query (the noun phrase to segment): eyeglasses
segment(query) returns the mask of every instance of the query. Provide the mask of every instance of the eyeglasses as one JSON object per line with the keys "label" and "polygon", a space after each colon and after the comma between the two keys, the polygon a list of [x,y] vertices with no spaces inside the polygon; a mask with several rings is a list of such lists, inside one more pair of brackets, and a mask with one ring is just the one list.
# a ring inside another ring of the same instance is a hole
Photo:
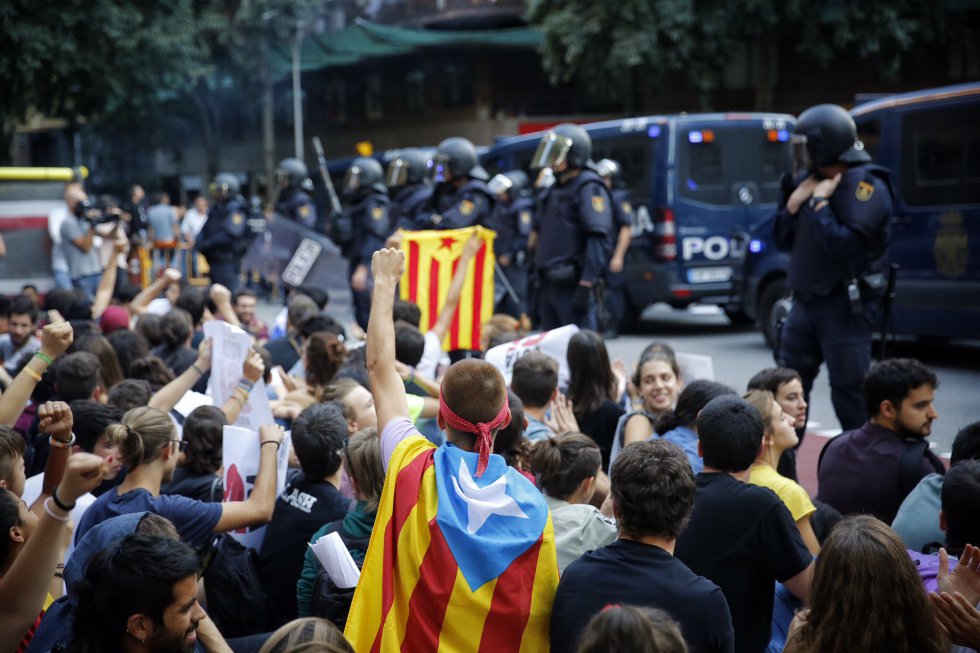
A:
{"label": "eyeglasses", "polygon": [[170,442],[175,443],[177,448],[178,452],[184,452],[187,446],[187,442],[182,440],[175,439]]}

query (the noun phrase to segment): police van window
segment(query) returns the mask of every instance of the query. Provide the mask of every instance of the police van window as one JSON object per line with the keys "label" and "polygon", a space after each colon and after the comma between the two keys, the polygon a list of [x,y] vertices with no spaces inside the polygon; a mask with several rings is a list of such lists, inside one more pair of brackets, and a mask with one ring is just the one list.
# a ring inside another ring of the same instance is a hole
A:
{"label": "police van window", "polygon": [[619,162],[622,172],[623,181],[635,203],[646,203],[650,201],[653,158],[652,151],[652,140],[643,132],[606,139],[593,137],[593,160],[598,161],[604,158],[609,158]]}
{"label": "police van window", "polygon": [[877,160],[880,144],[882,127],[880,119],[867,119],[857,121],[858,137],[864,145],[865,151],[871,156],[872,160]]}
{"label": "police van window", "polygon": [[980,203],[980,124],[976,120],[977,104],[929,109],[907,113],[903,118],[902,131],[902,172],[901,189],[904,200],[910,206],[921,206],[966,203]]}
{"label": "police van window", "polygon": [[679,171],[680,193],[684,196],[698,201],[713,204],[729,204],[730,195],[726,178],[726,163],[724,159],[724,148],[730,146],[732,136],[719,129],[680,129],[678,133]]}

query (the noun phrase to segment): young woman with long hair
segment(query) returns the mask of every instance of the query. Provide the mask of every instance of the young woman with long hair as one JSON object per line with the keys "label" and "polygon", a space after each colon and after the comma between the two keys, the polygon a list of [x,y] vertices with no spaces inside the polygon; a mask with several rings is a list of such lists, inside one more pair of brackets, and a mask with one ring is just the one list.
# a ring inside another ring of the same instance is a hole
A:
{"label": "young woman with long hair", "polygon": [[603,468],[607,468],[617,423],[625,411],[616,403],[617,384],[602,337],[594,331],[581,330],[570,339],[567,351],[567,359],[570,375],[567,397],[572,403],[574,413],[580,431],[594,440],[602,454]]}

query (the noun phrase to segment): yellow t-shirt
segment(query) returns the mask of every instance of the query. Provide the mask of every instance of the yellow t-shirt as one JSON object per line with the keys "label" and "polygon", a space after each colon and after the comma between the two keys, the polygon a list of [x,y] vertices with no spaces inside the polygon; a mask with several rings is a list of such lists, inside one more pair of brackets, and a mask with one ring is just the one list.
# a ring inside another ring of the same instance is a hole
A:
{"label": "yellow t-shirt", "polygon": [[773,467],[763,464],[754,464],[750,470],[750,483],[772,490],[783,502],[789,510],[794,520],[797,521],[814,513],[816,509],[805,489],[795,482],[779,474]]}

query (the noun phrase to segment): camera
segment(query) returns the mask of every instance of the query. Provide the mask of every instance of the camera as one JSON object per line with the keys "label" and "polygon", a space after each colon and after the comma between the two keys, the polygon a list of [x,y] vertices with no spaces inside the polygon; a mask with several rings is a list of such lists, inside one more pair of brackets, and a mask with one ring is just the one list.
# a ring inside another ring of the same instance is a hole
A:
{"label": "camera", "polygon": [[107,211],[102,207],[88,199],[77,202],[72,213],[79,219],[88,222],[94,226],[110,222],[115,222],[119,220],[121,216],[118,210],[111,211]]}

